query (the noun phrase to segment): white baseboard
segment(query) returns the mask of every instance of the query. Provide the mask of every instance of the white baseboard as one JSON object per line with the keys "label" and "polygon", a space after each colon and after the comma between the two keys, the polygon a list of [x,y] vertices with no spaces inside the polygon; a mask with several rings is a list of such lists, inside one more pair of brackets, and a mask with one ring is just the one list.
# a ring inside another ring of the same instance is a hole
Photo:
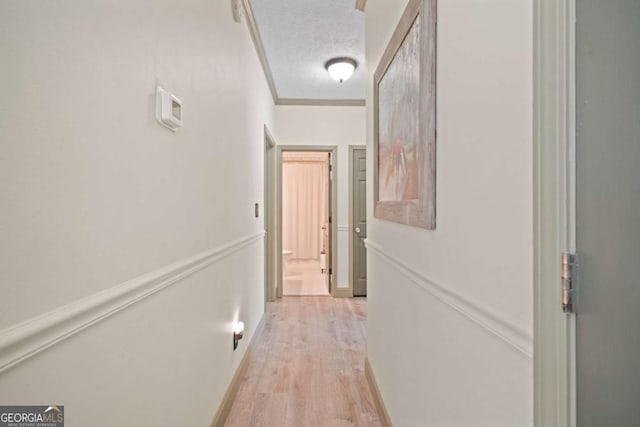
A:
{"label": "white baseboard", "polygon": [[380,423],[382,427],[393,427],[392,423],[383,400],[378,386],[368,358],[365,358],[365,376],[370,390],[373,397],[375,406],[377,410]]}
{"label": "white baseboard", "polygon": [[336,288],[333,293],[333,297],[338,298],[351,298],[353,297],[353,293],[351,289],[347,288]]}
{"label": "white baseboard", "polygon": [[255,345],[255,343],[264,329],[265,319],[264,313],[256,329],[241,361],[229,385],[221,403],[211,424],[211,427],[224,427],[236,396],[248,367],[248,362],[249,356]]}

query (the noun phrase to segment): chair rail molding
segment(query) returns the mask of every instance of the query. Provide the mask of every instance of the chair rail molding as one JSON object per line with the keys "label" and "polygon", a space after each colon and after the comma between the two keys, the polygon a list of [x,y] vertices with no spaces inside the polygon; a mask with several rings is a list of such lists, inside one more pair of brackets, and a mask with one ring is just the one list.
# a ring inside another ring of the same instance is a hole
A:
{"label": "chair rail molding", "polygon": [[39,353],[99,322],[137,303],[232,254],[249,245],[262,240],[264,236],[264,231],[256,233],[230,242],[215,248],[164,267],[71,303],[12,326],[0,331],[0,373],[5,371]]}
{"label": "chair rail molding", "polygon": [[368,239],[364,241],[367,249],[372,253],[377,255],[405,276],[413,283],[443,303],[456,311],[504,343],[510,348],[528,359],[533,359],[533,336],[527,331],[488,309],[455,292],[447,287],[432,280],[397,258],[389,254],[379,245]]}

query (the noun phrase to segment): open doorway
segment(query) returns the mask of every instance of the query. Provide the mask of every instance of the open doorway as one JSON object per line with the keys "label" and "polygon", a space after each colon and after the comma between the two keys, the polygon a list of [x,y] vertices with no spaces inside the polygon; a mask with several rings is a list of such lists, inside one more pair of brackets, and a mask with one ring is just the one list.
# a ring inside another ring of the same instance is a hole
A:
{"label": "open doorway", "polygon": [[282,230],[283,240],[283,295],[330,295],[328,258],[330,254],[329,217],[330,196],[329,179],[329,152],[308,152],[288,151],[283,153],[282,162],[282,206],[283,226]]}
{"label": "open doorway", "polygon": [[335,147],[279,147],[279,199],[278,208],[280,225],[278,236],[281,271],[277,296],[322,295],[331,295],[333,291],[333,274],[335,270],[336,255],[335,246],[336,238],[333,223],[335,204],[335,192],[332,168],[335,160]]}

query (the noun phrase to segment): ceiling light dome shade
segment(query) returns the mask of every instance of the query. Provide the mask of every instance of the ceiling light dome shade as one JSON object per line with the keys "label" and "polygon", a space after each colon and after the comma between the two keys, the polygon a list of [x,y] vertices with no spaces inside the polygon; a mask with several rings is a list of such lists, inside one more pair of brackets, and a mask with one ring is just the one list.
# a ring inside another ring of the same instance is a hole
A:
{"label": "ceiling light dome shade", "polygon": [[351,77],[357,66],[357,62],[351,58],[335,58],[328,61],[325,66],[330,76],[335,80],[341,83],[347,80]]}

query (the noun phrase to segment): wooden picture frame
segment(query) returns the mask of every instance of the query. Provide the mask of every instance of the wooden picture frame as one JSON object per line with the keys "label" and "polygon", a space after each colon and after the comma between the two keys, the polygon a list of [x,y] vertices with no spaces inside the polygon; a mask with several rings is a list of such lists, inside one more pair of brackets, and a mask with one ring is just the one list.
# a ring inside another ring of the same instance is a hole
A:
{"label": "wooden picture frame", "polygon": [[386,220],[432,230],[436,227],[436,21],[436,0],[410,0],[374,74],[374,217]]}

